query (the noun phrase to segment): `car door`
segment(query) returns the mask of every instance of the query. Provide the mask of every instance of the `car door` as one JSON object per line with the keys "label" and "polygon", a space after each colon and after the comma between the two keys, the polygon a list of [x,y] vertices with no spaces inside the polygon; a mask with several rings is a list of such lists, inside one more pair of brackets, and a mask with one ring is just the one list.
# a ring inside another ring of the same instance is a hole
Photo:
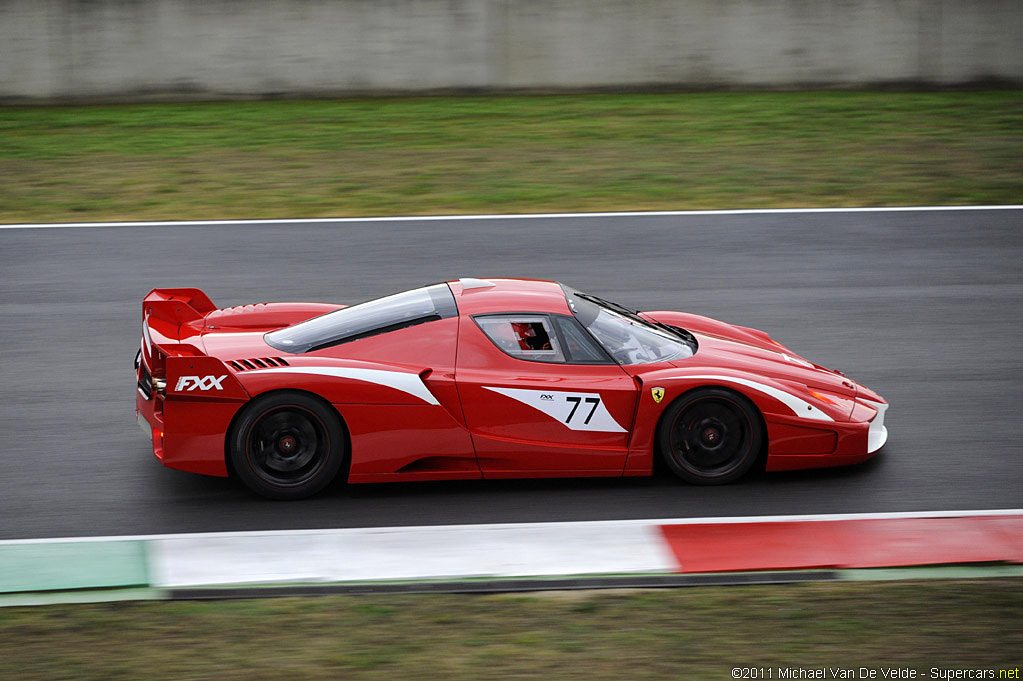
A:
{"label": "car door", "polygon": [[461,320],[456,368],[456,384],[483,477],[586,475],[619,475],[624,468],[638,391],[634,379],[607,355],[574,318],[564,315],[524,313],[479,315]]}

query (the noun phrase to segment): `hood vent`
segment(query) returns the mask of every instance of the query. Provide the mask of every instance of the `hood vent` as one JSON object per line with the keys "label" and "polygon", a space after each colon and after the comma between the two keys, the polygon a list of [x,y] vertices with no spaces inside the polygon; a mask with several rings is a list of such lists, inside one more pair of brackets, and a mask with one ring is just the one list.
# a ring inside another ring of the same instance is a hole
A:
{"label": "hood vent", "polygon": [[236,371],[241,371],[270,368],[282,366],[289,366],[289,363],[281,357],[265,357],[261,358],[252,358],[231,360],[226,363]]}

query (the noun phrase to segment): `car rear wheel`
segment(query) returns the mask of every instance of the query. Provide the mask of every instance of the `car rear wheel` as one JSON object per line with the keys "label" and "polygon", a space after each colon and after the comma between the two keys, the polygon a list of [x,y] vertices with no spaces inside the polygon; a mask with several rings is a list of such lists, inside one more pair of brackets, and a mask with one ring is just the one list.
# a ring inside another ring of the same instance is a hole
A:
{"label": "car rear wheel", "polygon": [[330,407],[311,396],[300,393],[275,393],[256,399],[248,405],[233,428],[230,443],[230,457],[235,473],[253,491],[267,498],[288,500],[305,498],[319,492],[335,478],[345,458],[345,442],[340,421]]}
{"label": "car rear wheel", "polygon": [[728,390],[714,388],[697,390],[684,396],[669,407],[662,418],[659,435],[660,450],[665,461],[676,475],[689,483],[705,485],[724,484],[736,480],[749,471],[758,458],[763,442],[761,420],[755,407],[744,397]]}

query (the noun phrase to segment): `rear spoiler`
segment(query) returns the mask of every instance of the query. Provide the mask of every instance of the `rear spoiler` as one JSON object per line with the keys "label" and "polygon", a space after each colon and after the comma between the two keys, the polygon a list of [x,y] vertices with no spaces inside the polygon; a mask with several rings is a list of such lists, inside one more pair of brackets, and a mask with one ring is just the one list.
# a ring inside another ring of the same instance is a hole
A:
{"label": "rear spoiler", "polygon": [[201,290],[194,288],[164,288],[151,290],[143,299],[143,318],[152,317],[177,325],[202,319],[210,312],[217,309],[211,299]]}
{"label": "rear spoiler", "polygon": [[[166,339],[179,341],[201,332],[201,324],[197,325],[193,322],[202,322],[205,316],[217,308],[208,296],[197,288],[164,288],[152,290],[143,298],[142,313],[144,335],[150,327]],[[190,330],[181,328],[190,324],[194,327]],[[146,338],[147,345],[151,339]]]}

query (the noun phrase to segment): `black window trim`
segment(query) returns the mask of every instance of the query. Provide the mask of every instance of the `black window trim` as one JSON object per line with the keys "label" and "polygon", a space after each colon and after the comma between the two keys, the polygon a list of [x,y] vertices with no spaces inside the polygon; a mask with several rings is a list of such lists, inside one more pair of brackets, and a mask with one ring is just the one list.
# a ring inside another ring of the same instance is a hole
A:
{"label": "black window trim", "polygon": [[[606,350],[574,316],[555,313],[528,311],[508,311],[470,315],[477,327],[491,344],[505,355],[517,360],[548,365],[603,366],[621,366],[618,362],[613,359]],[[502,348],[495,342],[476,319],[481,318],[510,317],[508,316],[531,316],[545,318],[556,337],[564,357],[564,361],[554,361],[530,358],[514,355]],[[569,359],[570,353],[563,334],[559,327],[555,322],[554,317],[562,318],[575,325],[581,332],[592,340],[595,348],[605,357],[605,361],[573,361]]]}
{"label": "black window trim", "polygon": [[324,342],[320,344],[312,346],[301,354],[309,353],[333,347],[375,336],[393,332],[399,330],[416,326],[426,323],[437,321],[447,318],[437,314],[433,314],[402,321],[380,327],[342,338]]}

